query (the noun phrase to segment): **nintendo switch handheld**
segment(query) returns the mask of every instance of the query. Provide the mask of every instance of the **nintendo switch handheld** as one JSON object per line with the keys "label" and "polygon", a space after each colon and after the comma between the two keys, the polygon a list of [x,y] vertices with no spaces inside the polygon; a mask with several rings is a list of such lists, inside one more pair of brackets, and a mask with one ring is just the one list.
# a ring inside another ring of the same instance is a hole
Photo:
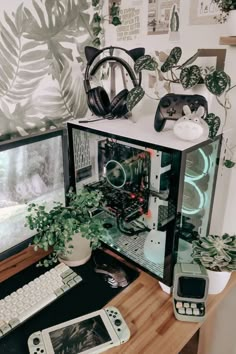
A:
{"label": "nintendo switch handheld", "polygon": [[193,322],[199,322],[204,320],[206,312],[206,303],[208,292],[209,281],[207,273],[205,268],[201,265],[195,264],[180,263],[175,265],[174,272],[173,300],[174,311],[175,317],[179,320]]}
{"label": "nintendo switch handheld", "polygon": [[80,317],[79,317],[32,334],[28,340],[28,345],[30,354],[38,353],[45,354],[52,354],[73,353],[77,354],[81,353],[85,354],[100,353],[114,346],[117,346],[127,341],[130,337],[130,331],[126,323],[118,309],[114,307],[108,307]]}

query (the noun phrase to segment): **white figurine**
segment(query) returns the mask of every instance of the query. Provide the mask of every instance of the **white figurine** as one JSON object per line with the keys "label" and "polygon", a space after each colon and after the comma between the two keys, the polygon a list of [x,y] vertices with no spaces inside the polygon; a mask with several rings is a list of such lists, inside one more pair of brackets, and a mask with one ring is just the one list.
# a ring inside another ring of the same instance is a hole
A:
{"label": "white figurine", "polygon": [[189,106],[185,105],[183,109],[185,116],[181,117],[175,124],[173,130],[175,135],[179,138],[183,140],[193,141],[198,139],[201,137],[207,138],[209,133],[209,128],[207,123],[201,117],[205,114],[205,110],[203,106],[199,106],[199,107],[196,112],[191,112]]}

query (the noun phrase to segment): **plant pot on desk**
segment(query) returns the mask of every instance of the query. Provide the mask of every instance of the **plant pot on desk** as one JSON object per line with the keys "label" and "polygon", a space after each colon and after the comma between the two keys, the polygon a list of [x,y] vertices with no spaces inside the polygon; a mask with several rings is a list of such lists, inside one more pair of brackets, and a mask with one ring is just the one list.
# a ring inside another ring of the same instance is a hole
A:
{"label": "plant pot on desk", "polygon": [[207,271],[209,279],[209,286],[208,293],[211,294],[218,294],[223,291],[227,284],[230,278],[231,274],[230,272],[223,271],[221,272],[209,270],[207,268]]}
{"label": "plant pot on desk", "polygon": [[59,258],[59,261],[64,263],[70,267],[74,267],[79,266],[84,264],[90,259],[92,251],[91,246],[91,241],[81,236],[79,232],[73,236],[73,240],[69,243],[74,247],[70,249],[69,248],[69,253]]}

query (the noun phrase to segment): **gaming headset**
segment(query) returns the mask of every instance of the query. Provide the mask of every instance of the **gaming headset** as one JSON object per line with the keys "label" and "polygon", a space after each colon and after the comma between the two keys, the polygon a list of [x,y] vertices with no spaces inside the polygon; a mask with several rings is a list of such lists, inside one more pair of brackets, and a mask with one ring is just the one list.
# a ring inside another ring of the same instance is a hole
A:
{"label": "gaming headset", "polygon": [[[121,117],[128,113],[128,109],[126,103],[129,92],[126,88],[120,91],[111,101],[106,91],[103,87],[99,86],[91,89],[90,80],[92,77],[103,64],[108,61],[120,63],[126,70],[133,83],[134,87],[141,86],[141,72],[138,76],[138,80],[130,65],[126,61],[121,58],[113,56],[114,49],[119,49],[123,51],[127,54],[132,58],[134,62],[139,58],[144,55],[146,49],[142,48],[136,48],[131,50],[127,50],[123,48],[117,47],[106,47],[100,50],[94,47],[86,46],[85,49],[85,55],[87,60],[87,64],[85,72],[84,85],[85,91],[87,95],[87,100],[88,106],[92,113],[99,117],[103,117],[107,119],[112,119]],[[101,58],[90,71],[91,66],[96,58],[102,53],[107,50],[109,50],[109,56]]]}

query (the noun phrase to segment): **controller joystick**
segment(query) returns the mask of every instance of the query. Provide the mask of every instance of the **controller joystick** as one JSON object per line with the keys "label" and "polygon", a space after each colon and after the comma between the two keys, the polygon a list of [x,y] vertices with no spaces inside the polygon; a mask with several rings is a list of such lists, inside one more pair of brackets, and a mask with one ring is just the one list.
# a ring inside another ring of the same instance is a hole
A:
{"label": "controller joystick", "polygon": [[106,312],[110,321],[111,321],[112,326],[120,340],[120,343],[125,343],[130,337],[130,331],[121,314],[118,310],[117,308],[110,306],[105,309]]}
{"label": "controller joystick", "polygon": [[198,95],[179,95],[170,93],[162,97],[157,108],[155,116],[154,127],[157,132],[159,132],[163,130],[165,126],[167,120],[177,120],[184,115],[183,107],[187,105],[190,107],[191,112],[195,112],[201,105],[204,109],[204,113],[207,114],[208,110],[208,106],[207,101],[204,96]]}

